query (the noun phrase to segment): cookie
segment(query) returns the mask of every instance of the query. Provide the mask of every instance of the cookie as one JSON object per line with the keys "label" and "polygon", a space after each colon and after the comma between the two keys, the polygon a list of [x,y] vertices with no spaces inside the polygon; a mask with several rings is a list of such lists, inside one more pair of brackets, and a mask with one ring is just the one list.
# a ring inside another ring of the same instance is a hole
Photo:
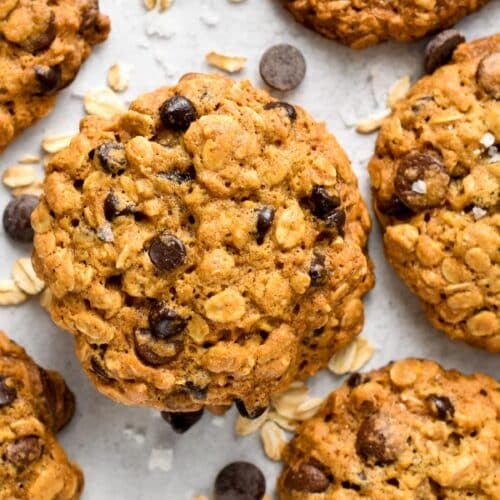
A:
{"label": "cookie", "polygon": [[452,26],[462,18],[486,5],[489,0],[422,0],[416,1],[382,2],[378,0],[340,0],[336,1],[326,0],[281,0],[283,4],[293,15],[297,21],[313,29],[324,36],[338,41],[355,49],[361,49],[388,40],[406,42],[418,39],[432,33]]}
{"label": "cookie", "polygon": [[8,338],[4,333],[0,333],[0,499],[16,499],[45,500],[51,499],[68,500],[75,500],[79,498],[83,485],[83,476],[81,470],[74,464],[69,462],[65,452],[56,440],[55,434],[69,422],[74,414],[75,404],[74,397],[59,374],[53,371],[47,371],[35,364],[22,348]]}
{"label": "cookie", "polygon": [[403,498],[407,499],[457,498],[491,499],[500,497],[500,383],[482,373],[466,376],[454,370],[445,370],[433,361],[406,359],[368,373],[351,375],[343,386],[331,394],[318,414],[301,425],[294,438],[284,451],[284,469],[279,479],[278,489],[280,500],[315,500],[368,498],[377,500]]}
{"label": "cookie", "polygon": [[500,158],[498,154],[500,139],[500,34],[489,38],[457,46],[451,62],[418,81],[382,126],[374,155],[369,165],[375,201],[375,209],[383,228],[385,249],[387,258],[412,291],[419,296],[432,323],[451,337],[494,352],[500,352],[500,318],[498,307],[500,296],[500,215],[499,211],[500,181]]}
{"label": "cookie", "polygon": [[45,0],[4,0],[0,6],[0,73],[2,77],[2,91],[0,97],[0,152],[21,132],[49,112],[54,107],[57,92],[72,82],[84,60],[89,56],[92,46],[105,40],[109,31],[109,19],[99,13],[98,0],[64,0],[56,2]]}
{"label": "cookie", "polygon": [[326,365],[331,355],[359,333],[363,322],[362,296],[373,286],[373,273],[365,250],[370,221],[347,157],[330,134],[299,107],[277,101],[248,82],[237,83],[223,76],[188,74],[174,87],[158,89],[135,100],[129,111],[109,121],[89,116],[81,123],[81,134],[49,164],[42,199],[32,218],[35,235],[34,267],[53,293],[48,310],[56,323],[76,336],[78,357],[100,391],[120,402],[155,407],[162,410],[192,412],[207,406],[227,406],[237,400],[240,411],[256,416],[267,404],[271,394],[284,389],[295,377],[307,377]]}

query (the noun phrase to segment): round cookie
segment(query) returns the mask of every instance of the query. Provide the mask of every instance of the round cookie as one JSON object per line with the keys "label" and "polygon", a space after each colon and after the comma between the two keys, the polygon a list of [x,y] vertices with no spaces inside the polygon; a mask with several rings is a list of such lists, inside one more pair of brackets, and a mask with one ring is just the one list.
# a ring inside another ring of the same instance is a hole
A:
{"label": "round cookie", "polygon": [[432,323],[451,337],[494,352],[500,352],[500,314],[498,308],[500,297],[500,158],[498,152],[500,138],[500,34],[489,38],[458,46],[451,62],[418,81],[383,125],[377,142],[375,155],[369,165],[375,201],[375,209],[384,230],[384,241],[387,258],[411,289],[419,296]]}
{"label": "round cookie", "polygon": [[17,499],[44,500],[48,499],[75,500],[79,498],[83,487],[83,474],[76,464],[70,463],[64,451],[57,441],[54,434],[64,427],[73,416],[75,407],[74,397],[59,374],[52,371],[47,371],[35,364],[23,350],[0,331],[0,499]]}
{"label": "round cookie", "polygon": [[23,130],[48,113],[55,104],[55,94],[73,81],[81,65],[90,53],[92,46],[105,40],[109,31],[109,19],[99,13],[98,0],[63,0],[56,2],[45,0],[5,0],[0,3],[0,73],[2,77],[2,91],[0,95],[0,152]]}
{"label": "round cookie", "polygon": [[362,0],[348,0],[281,0],[284,5],[294,16],[297,21],[327,37],[338,41],[355,49],[361,49],[388,40],[406,42],[424,37],[429,34],[452,26],[462,18],[486,5],[489,0],[405,0],[398,1]]}
{"label": "round cookie", "polygon": [[48,309],[56,323],[76,336],[78,357],[100,391],[123,403],[149,406],[171,411],[195,411],[205,406],[227,406],[236,401],[241,412],[253,415],[267,405],[270,395],[285,388],[295,377],[307,377],[326,365],[331,355],[359,333],[363,322],[362,296],[374,285],[371,264],[365,252],[370,221],[347,157],[329,133],[300,108],[277,101],[248,82],[235,82],[223,76],[188,74],[176,86],[159,89],[134,101],[129,111],[108,121],[93,116],[83,120],[80,135],[50,163],[44,185],[45,193],[32,218],[35,235],[34,267],[53,293]]}
{"label": "round cookie", "polygon": [[406,359],[365,374],[353,373],[339,389],[332,393],[317,415],[302,424],[294,438],[284,451],[284,469],[279,479],[278,488],[280,500],[318,500],[368,498],[377,500],[394,499],[468,498],[485,499],[500,498],[500,383],[482,373],[466,376],[454,370],[447,371],[432,361]]}

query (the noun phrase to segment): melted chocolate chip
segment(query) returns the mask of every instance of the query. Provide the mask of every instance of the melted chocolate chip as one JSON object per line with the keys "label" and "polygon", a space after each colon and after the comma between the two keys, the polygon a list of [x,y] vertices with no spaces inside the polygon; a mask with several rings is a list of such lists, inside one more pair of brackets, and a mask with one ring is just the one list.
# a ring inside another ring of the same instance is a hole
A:
{"label": "melted chocolate chip", "polygon": [[342,208],[338,208],[329,214],[325,219],[326,225],[336,230],[337,234],[343,237],[344,233],[346,218],[346,211]]}
{"label": "melted chocolate chip", "polygon": [[394,186],[397,197],[408,207],[414,211],[418,211],[443,205],[446,201],[446,197],[450,178],[442,162],[430,153],[415,151],[408,153],[399,163],[394,184]]}
{"label": "melted chocolate chip", "polygon": [[183,264],[186,258],[186,250],[184,244],[174,235],[167,233],[163,233],[153,239],[149,249],[149,256],[152,262],[158,270],[165,272],[169,272],[177,268]]}
{"label": "melted chocolate chip", "polygon": [[362,384],[363,382],[363,377],[360,373],[356,372],[355,372],[348,377],[346,382],[349,387],[354,388]]}
{"label": "melted chocolate chip", "polygon": [[310,265],[309,274],[311,281],[311,287],[318,287],[323,286],[327,282],[328,276],[328,270],[325,263],[325,255],[315,252]]}
{"label": "melted chocolate chip", "polygon": [[34,232],[31,226],[31,214],[38,204],[39,200],[36,196],[30,195],[21,195],[10,201],[6,207],[3,214],[3,225],[6,232],[13,240],[20,242],[33,242]]}
{"label": "melted chocolate chip", "polygon": [[275,102],[271,102],[264,105],[264,109],[267,110],[275,109],[280,108],[284,109],[288,116],[290,120],[290,121],[294,122],[295,121],[297,117],[297,113],[294,107],[288,103],[287,102],[273,101]]}
{"label": "melted chocolate chip", "polygon": [[424,64],[425,70],[428,74],[433,73],[436,69],[450,61],[454,51],[457,46],[465,41],[465,37],[461,33],[454,29],[449,29],[441,32],[432,39],[426,46],[424,58]]}
{"label": "melted chocolate chip", "polygon": [[252,464],[247,462],[234,462],[224,467],[219,473],[215,481],[215,486],[214,490],[215,500],[262,500],[265,493],[266,485],[265,478],[259,468]]}
{"label": "melted chocolate chip", "polygon": [[160,108],[160,119],[165,127],[177,131],[183,131],[188,129],[191,123],[197,119],[196,109],[191,101],[185,97],[181,96],[174,96],[165,102],[164,102]]}
{"label": "melted chocolate chip", "polygon": [[309,198],[309,202],[311,210],[314,216],[324,220],[336,210],[340,205],[340,200],[337,196],[330,195],[324,187],[315,185]]}
{"label": "melted chocolate chip", "polygon": [[476,75],[476,79],[480,87],[491,97],[496,100],[500,100],[500,50],[484,57],[479,63]]}
{"label": "melted chocolate chip", "polygon": [[162,411],[161,415],[164,420],[169,423],[172,428],[176,433],[183,434],[188,430],[200,420],[203,414],[203,409],[193,412],[172,412]]}
{"label": "melted chocolate chip", "polygon": [[306,493],[321,493],[326,491],[329,487],[332,481],[322,469],[323,468],[314,463],[305,463],[300,465],[297,469],[290,469],[286,472],[284,481],[285,487],[289,489]]}
{"label": "melted chocolate chip", "polygon": [[397,196],[393,196],[388,200],[377,200],[377,206],[378,210],[384,215],[396,217],[400,219],[407,219],[413,215],[413,211],[406,206]]}
{"label": "melted chocolate chip", "polygon": [[0,409],[11,404],[17,397],[17,393],[16,389],[7,385],[4,378],[0,376]]}
{"label": "melted chocolate chip", "polygon": [[175,311],[162,302],[153,307],[149,314],[149,322],[151,333],[156,339],[167,340],[181,334],[185,329],[188,323],[186,319],[181,316]]}
{"label": "melted chocolate chip", "polygon": [[182,349],[182,342],[178,341],[179,340],[168,342],[156,339],[148,330],[138,330],[135,332],[134,339],[135,351],[138,358],[145,364],[151,366],[159,366],[167,363],[175,359]]}
{"label": "melted chocolate chip", "polygon": [[128,162],[126,157],[125,148],[123,144],[115,142],[106,142],[96,148],[94,155],[98,160],[102,168],[113,174],[120,174],[124,172],[128,166]]}
{"label": "melted chocolate chip", "polygon": [[259,245],[263,244],[265,237],[272,225],[274,220],[275,212],[274,207],[264,206],[258,211],[257,218],[256,226],[257,236],[256,240]]}
{"label": "melted chocolate chip", "polygon": [[394,462],[397,458],[396,451],[388,442],[387,428],[391,424],[388,422],[382,422],[377,415],[373,415],[366,418],[361,424],[356,437],[356,453],[366,462],[372,462],[378,465],[386,464]]}
{"label": "melted chocolate chip", "polygon": [[427,398],[431,406],[431,410],[439,420],[447,421],[452,420],[455,413],[455,409],[454,406],[449,398],[445,396],[441,396],[434,394],[430,394]]}
{"label": "melted chocolate chip", "polygon": [[260,417],[267,409],[267,407],[258,407],[251,410],[247,409],[243,401],[239,399],[235,399],[235,404],[239,414],[245,418],[250,419],[256,419]]}
{"label": "melted chocolate chip", "polygon": [[19,468],[25,467],[36,460],[40,458],[43,452],[43,446],[39,436],[26,436],[16,440],[7,447],[5,454],[5,458],[16,467]]}
{"label": "melted chocolate chip", "polygon": [[46,66],[36,65],[34,68],[35,75],[39,88],[39,93],[43,95],[49,95],[56,91],[59,87],[61,83],[61,67],[58,65],[52,67]]}
{"label": "melted chocolate chip", "polygon": [[36,54],[45,50],[49,48],[55,39],[57,35],[57,31],[54,13],[52,11],[45,27],[44,31],[36,34],[22,41],[19,45],[25,50],[33,54]]}
{"label": "melted chocolate chip", "polygon": [[186,171],[179,171],[175,170],[168,172],[164,172],[160,174],[160,178],[161,177],[179,184],[192,181],[196,178],[196,171],[194,166],[190,166]]}

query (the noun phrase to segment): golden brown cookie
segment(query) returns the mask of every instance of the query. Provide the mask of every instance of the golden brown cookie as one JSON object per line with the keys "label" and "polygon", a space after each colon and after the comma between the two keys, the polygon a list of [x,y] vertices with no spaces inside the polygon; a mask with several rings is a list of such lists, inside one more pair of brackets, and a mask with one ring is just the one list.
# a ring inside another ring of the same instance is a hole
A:
{"label": "golden brown cookie", "polygon": [[483,500],[500,498],[500,383],[482,373],[466,376],[454,370],[445,370],[433,361],[406,359],[368,373],[351,375],[343,386],[333,392],[318,414],[303,424],[284,452],[284,469],[280,477],[278,487],[280,500],[332,500],[366,498],[377,500],[396,499],[470,499]]}
{"label": "golden brown cookie", "polygon": [[331,355],[359,333],[363,323],[363,295],[374,285],[371,264],[365,253],[370,220],[346,155],[326,129],[298,107],[279,102],[247,82],[235,82],[224,76],[189,74],[173,87],[161,88],[136,100],[127,112],[109,121],[90,116],[82,121],[80,134],[48,166],[44,195],[32,218],[35,234],[34,265],[53,293],[49,310],[55,322],[76,336],[77,354],[99,390],[118,401],[176,411],[195,411],[206,405],[227,406],[237,399],[240,411],[252,413],[267,405],[270,394],[285,388],[293,378],[310,376],[327,363]]}
{"label": "golden brown cookie", "polygon": [[105,40],[109,31],[109,19],[99,13],[98,0],[61,0],[56,2],[45,0],[3,0],[0,4],[0,68],[1,80],[0,107],[0,152],[4,149],[20,132],[48,113],[54,106],[57,92],[71,83],[75,77],[81,65],[90,53],[92,46]]}
{"label": "golden brown cookie", "polygon": [[355,49],[361,49],[389,39],[405,42],[421,38],[431,33],[450,27],[462,18],[486,5],[489,0],[398,0],[394,1],[364,0],[281,0],[284,5],[294,16],[297,21],[315,30],[324,36],[336,40]]}
{"label": "golden brown cookie", "polygon": [[386,254],[390,262],[412,290],[419,296],[432,323],[451,337],[494,352],[500,352],[500,314],[498,309],[500,298],[500,157],[497,150],[500,140],[500,34],[492,37],[461,45],[455,50],[452,62],[418,81],[382,126],[376,147],[376,152],[369,165],[375,200],[375,209],[383,228]]}
{"label": "golden brown cookie", "polygon": [[0,499],[17,500],[75,500],[79,498],[83,485],[83,476],[81,470],[74,464],[69,462],[65,452],[56,440],[55,433],[65,426],[73,416],[75,405],[74,397],[62,378],[57,372],[47,371],[35,364],[22,348],[9,339],[0,331]]}

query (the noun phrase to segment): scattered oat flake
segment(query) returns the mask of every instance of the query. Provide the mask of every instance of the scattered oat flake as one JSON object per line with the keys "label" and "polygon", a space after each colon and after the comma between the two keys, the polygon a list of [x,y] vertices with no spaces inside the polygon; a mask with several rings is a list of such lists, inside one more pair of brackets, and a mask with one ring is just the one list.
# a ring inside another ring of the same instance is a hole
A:
{"label": "scattered oat flake", "polygon": [[219,53],[213,52],[206,54],[206,60],[210,65],[225,71],[229,73],[235,73],[241,71],[245,66],[247,58],[238,56],[230,56]]}
{"label": "scattered oat flake", "polygon": [[52,154],[56,153],[69,146],[70,143],[75,134],[63,133],[65,134],[58,134],[45,137],[42,141],[42,147],[45,152]]}
{"label": "scattered oat flake", "polygon": [[308,397],[308,390],[307,386],[299,387],[291,387],[286,391],[272,397],[272,403],[277,413],[286,418],[296,420],[297,418],[297,409]]}
{"label": "scattered oat flake", "polygon": [[7,187],[12,188],[23,187],[27,186],[31,184],[35,181],[36,176],[36,172],[33,166],[29,165],[15,165],[7,168],[4,172],[2,178],[3,182]]}
{"label": "scattered oat flake", "polygon": [[484,209],[480,207],[474,206],[472,209],[473,217],[474,215],[475,220],[478,220],[482,218],[487,215],[488,212]]}
{"label": "scattered oat flake", "polygon": [[45,309],[47,309],[50,305],[52,297],[52,294],[49,288],[46,288],[41,294],[39,300],[40,305]]}
{"label": "scattered oat flake", "polygon": [[284,417],[275,411],[270,411],[268,415],[268,419],[273,421],[279,426],[283,429],[290,432],[294,432],[298,426],[298,421]]}
{"label": "scattered oat flake", "polygon": [[125,106],[119,97],[111,89],[106,87],[107,88],[101,88],[89,90],[84,97],[84,106],[87,113],[91,115],[95,115],[108,120],[117,114],[122,113],[126,110]]}
{"label": "scattered oat flake", "polygon": [[238,416],[235,423],[235,429],[237,434],[241,436],[246,436],[251,434],[257,431],[264,423],[267,419],[268,413],[267,409],[262,415],[255,419],[248,419],[239,415]]}
{"label": "scattered oat flake", "polygon": [[0,306],[18,305],[26,301],[28,297],[24,292],[22,292],[13,280],[0,280]]}
{"label": "scattered oat flake", "polygon": [[123,434],[129,439],[135,441],[136,443],[140,445],[144,443],[145,439],[145,431],[142,429],[137,428],[137,429],[132,426],[126,426],[123,430]]}
{"label": "scattered oat flake", "polygon": [[267,421],[261,428],[260,435],[265,453],[272,460],[277,461],[281,459],[282,452],[286,445],[286,440],[284,431],[275,423],[271,421]]}
{"label": "scattered oat flake", "polygon": [[373,354],[374,350],[368,340],[362,337],[358,337],[334,355],[330,360],[328,367],[330,371],[337,375],[341,375],[358,370],[370,359]]}
{"label": "scattered oat flake", "polygon": [[32,195],[38,197],[42,196],[43,190],[43,183],[40,181],[36,181],[29,185],[17,188],[13,188],[11,192],[13,196]]}
{"label": "scattered oat flake", "polygon": [[363,337],[357,337],[357,345],[355,358],[353,363],[351,367],[351,371],[355,372],[362,368],[371,358],[373,356],[375,349],[367,339]]}
{"label": "scattered oat flake", "polygon": [[495,143],[495,137],[492,133],[488,132],[485,134],[484,134],[480,141],[481,144],[486,148],[488,148],[494,145]]}
{"label": "scattered oat flake", "polygon": [[40,162],[41,160],[41,158],[37,155],[25,155],[19,159],[19,163],[22,164],[36,164]]}
{"label": "scattered oat flake", "polygon": [[366,134],[371,133],[379,129],[383,123],[384,120],[390,115],[391,111],[388,109],[383,109],[385,110],[378,111],[374,113],[368,117],[357,122],[356,127],[356,131],[360,133]]}
{"label": "scattered oat flake", "polygon": [[207,496],[203,495],[195,495],[193,498],[193,500],[209,500],[209,498]]}
{"label": "scattered oat flake", "polygon": [[174,0],[159,0],[159,8],[160,12],[166,11],[167,10],[171,7],[174,2]]}
{"label": "scattered oat flake", "polygon": [[107,78],[108,84],[111,89],[116,92],[122,92],[126,91],[129,85],[131,69],[130,65],[117,63],[118,64],[114,64],[109,68]]}
{"label": "scattered oat flake", "polygon": [[147,10],[151,10],[155,8],[156,6],[157,0],[142,0],[144,1],[144,5]]}
{"label": "scattered oat flake", "polygon": [[167,472],[172,469],[173,459],[173,449],[167,448],[161,449],[157,448],[153,448],[150,455],[148,465],[148,470],[153,470],[158,469]]}
{"label": "scattered oat flake", "polygon": [[412,183],[411,190],[416,193],[421,194],[426,194],[427,192],[427,186],[425,181],[420,179]]}
{"label": "scattered oat flake", "polygon": [[410,88],[411,80],[410,82],[410,77],[407,75],[402,77],[393,84],[390,89],[388,95],[388,106],[392,109],[394,109],[395,105],[406,96]]}
{"label": "scattered oat flake", "polygon": [[297,407],[296,412],[297,420],[303,421],[313,417],[317,412],[322,405],[325,399],[318,397],[309,397]]}
{"label": "scattered oat flake", "polygon": [[34,270],[32,265],[31,258],[25,257],[26,258],[21,258],[16,261],[12,269],[12,274],[13,280],[20,290],[29,295],[36,295],[42,291],[45,287],[45,283],[40,279],[39,279]]}

